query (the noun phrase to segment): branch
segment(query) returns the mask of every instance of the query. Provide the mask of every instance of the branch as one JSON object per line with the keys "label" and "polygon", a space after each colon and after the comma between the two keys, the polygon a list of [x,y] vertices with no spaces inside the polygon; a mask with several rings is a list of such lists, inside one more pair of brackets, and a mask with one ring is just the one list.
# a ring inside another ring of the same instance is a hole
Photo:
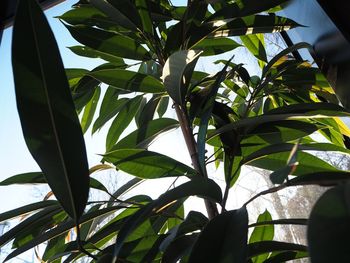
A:
{"label": "branch", "polygon": [[261,192],[254,196],[246,202],[243,206],[246,206],[253,201],[259,197],[265,195],[272,193],[274,193],[281,190],[286,188],[290,186],[288,183],[288,182],[285,183],[280,185],[276,187],[271,188]]}
{"label": "branch", "polygon": [[[204,177],[208,178],[207,177],[206,173],[204,174],[199,163],[197,149],[197,145],[193,135],[192,130],[190,127],[190,123],[187,114],[184,109],[183,111],[178,104],[174,102],[174,106],[179,122],[185,141],[187,147],[191,158],[192,164],[194,168],[200,176]],[[205,204],[209,219],[211,219],[218,215],[218,210],[215,203],[209,200],[205,199]]]}

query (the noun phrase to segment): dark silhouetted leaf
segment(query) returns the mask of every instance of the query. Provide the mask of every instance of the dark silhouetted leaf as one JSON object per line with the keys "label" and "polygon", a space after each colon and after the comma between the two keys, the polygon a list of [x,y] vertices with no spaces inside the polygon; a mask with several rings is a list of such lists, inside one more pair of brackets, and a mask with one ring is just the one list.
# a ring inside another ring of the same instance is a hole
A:
{"label": "dark silhouetted leaf", "polygon": [[99,58],[110,62],[116,65],[125,66],[126,66],[122,58],[100,51],[90,48],[86,46],[73,46],[68,48],[77,55],[85,57],[94,58]]}
{"label": "dark silhouetted leaf", "polygon": [[265,254],[269,252],[284,251],[306,252],[307,252],[307,247],[303,245],[296,244],[284,242],[274,241],[262,241],[260,242],[259,242],[248,244],[248,258],[251,258],[260,255]]}
{"label": "dark silhouetted leaf", "polygon": [[92,98],[87,104],[84,109],[83,114],[81,121],[81,125],[83,133],[84,133],[87,131],[91,124],[96,110],[97,104],[99,100],[101,90],[100,87],[97,87]]}
{"label": "dark silhouetted leaf", "polygon": [[54,200],[45,200],[47,201],[42,201],[23,206],[0,214],[0,222],[12,219],[13,218],[27,214],[35,211],[41,209],[51,206],[57,206],[58,202]]}
{"label": "dark silhouetted leaf", "polygon": [[108,133],[106,139],[106,148],[108,152],[112,147],[118,140],[123,131],[126,129],[134,117],[138,109],[140,104],[143,97],[139,96],[129,100],[123,107],[116,117],[113,121],[110,128],[109,127]]}
{"label": "dark silhouetted leaf", "polygon": [[[19,114],[26,143],[31,153],[43,171],[50,187],[58,200],[68,214],[76,220],[82,215],[88,198],[89,184],[88,167],[83,136],[75,110],[66,76],[55,39],[46,19],[38,4],[34,1],[21,0],[19,3],[13,31],[12,58],[17,104]],[[27,45],[23,49],[23,43]]]}
{"label": "dark silhouetted leaf", "polygon": [[109,87],[106,92],[101,105],[98,118],[95,121],[92,130],[92,134],[96,132],[98,130],[108,121],[116,115],[125,105],[129,100],[130,99],[124,98],[117,99],[120,93],[120,91],[113,88]]}
{"label": "dark silhouetted leaf", "polygon": [[[4,180],[4,181],[0,182],[0,186],[15,185],[13,184],[25,185],[46,184],[47,184],[47,182],[46,178],[42,172],[29,172],[31,173],[26,173],[15,175]],[[108,192],[104,185],[97,180],[91,177],[90,180],[90,187],[96,189],[103,191]]]}
{"label": "dark silhouetted leaf", "polygon": [[212,20],[228,18],[234,18],[241,17],[263,12],[275,7],[285,2],[287,2],[287,0],[266,0],[262,1],[256,0],[237,0],[239,1],[232,2],[222,8],[212,15],[209,19]]}
{"label": "dark silhouetted leaf", "polygon": [[330,189],[322,195],[313,208],[310,217],[308,231],[308,235],[309,251],[312,262],[322,263],[331,262],[344,262],[348,261],[350,254],[348,247],[348,238],[350,234],[350,226],[349,222],[350,218],[350,212],[348,203],[350,190],[349,185],[347,184]]}
{"label": "dark silhouetted leaf", "polygon": [[203,229],[194,245],[188,263],[202,262],[216,262],[220,263],[227,262],[234,262],[241,263],[246,262],[247,252],[248,219],[247,211],[245,207],[240,208],[242,209],[225,212],[217,216],[210,221],[207,226]]}
{"label": "dark silhouetted leaf", "polygon": [[107,31],[105,31],[95,28],[81,25],[73,26],[66,25],[72,36],[80,43],[98,51],[109,54],[114,56],[132,59],[139,60],[149,60],[151,57],[147,50],[139,43],[136,40],[126,36]]}
{"label": "dark silhouetted leaf", "polygon": [[142,126],[119,141],[112,149],[113,150],[127,148],[131,149],[136,148],[147,148],[157,136],[167,131],[177,128],[179,124],[177,120],[166,118],[159,118],[161,119],[156,119],[149,122],[145,125]]}

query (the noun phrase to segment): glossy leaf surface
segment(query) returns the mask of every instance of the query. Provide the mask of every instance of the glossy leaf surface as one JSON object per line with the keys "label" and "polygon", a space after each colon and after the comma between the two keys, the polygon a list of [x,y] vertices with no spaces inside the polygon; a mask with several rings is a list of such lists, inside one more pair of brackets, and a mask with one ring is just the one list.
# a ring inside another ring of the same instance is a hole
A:
{"label": "glossy leaf surface", "polygon": [[179,127],[178,121],[168,118],[162,118],[156,119],[148,122],[148,123],[143,125],[138,129],[132,132],[128,135],[122,139],[114,146],[113,146],[112,150],[123,149],[123,148],[127,149],[138,148],[147,148],[155,138],[163,133]]}
{"label": "glossy leaf surface", "polygon": [[116,150],[105,154],[104,157],[106,160],[112,163],[119,169],[123,171],[138,177],[148,179],[177,176],[181,176],[185,175],[190,177],[196,174],[196,171],[186,165],[179,162],[171,158],[161,154],[155,152],[138,149],[124,149],[120,150]]}
{"label": "glossy leaf surface", "polygon": [[158,80],[151,76],[126,70],[112,69],[110,70],[104,70],[92,72],[89,75],[100,81],[118,89],[124,90],[132,92],[160,93],[165,92],[162,83]]}
{"label": "glossy leaf surface", "polygon": [[175,53],[170,56],[164,65],[162,78],[164,83],[165,88],[173,100],[180,105],[182,105],[184,101],[187,90],[188,85],[194,69],[194,67],[199,57],[200,52],[192,50],[183,50]]}

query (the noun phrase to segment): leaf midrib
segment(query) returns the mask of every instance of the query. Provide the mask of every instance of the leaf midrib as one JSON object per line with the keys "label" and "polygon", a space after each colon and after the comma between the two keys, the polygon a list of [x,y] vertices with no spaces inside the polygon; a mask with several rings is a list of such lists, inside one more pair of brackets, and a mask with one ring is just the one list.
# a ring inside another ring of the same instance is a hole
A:
{"label": "leaf midrib", "polygon": [[[31,25],[31,28],[33,32],[33,39],[34,39],[37,56],[39,60],[40,71],[43,79],[43,84],[45,95],[47,100],[49,113],[50,115],[50,119],[54,134],[55,139],[57,143],[57,147],[60,159],[61,159],[61,165],[62,165],[65,182],[67,183],[68,188],[68,192],[70,196],[70,199],[73,210],[74,218],[77,219],[76,207],[75,206],[74,202],[74,198],[72,194],[72,190],[70,186],[70,183],[67,172],[67,168],[64,159],[59,137],[57,133],[57,129],[56,125],[54,121],[54,116],[53,112],[50,98],[48,93],[48,89],[43,67],[42,62],[40,51],[38,47],[39,47],[39,42],[37,38],[37,31],[35,30],[32,12],[29,12],[29,16]],[[28,0],[28,3],[29,8],[31,4]]]}

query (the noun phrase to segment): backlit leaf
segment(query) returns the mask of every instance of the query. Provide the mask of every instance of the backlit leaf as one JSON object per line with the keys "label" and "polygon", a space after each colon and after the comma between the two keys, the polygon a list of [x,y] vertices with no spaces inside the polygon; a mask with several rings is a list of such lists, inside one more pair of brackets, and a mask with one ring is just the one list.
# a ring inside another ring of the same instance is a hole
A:
{"label": "backlit leaf", "polygon": [[116,150],[105,154],[104,159],[112,163],[119,169],[132,175],[142,178],[150,179],[157,178],[167,177],[172,176],[181,176],[185,175],[190,177],[196,174],[196,171],[186,165],[179,162],[171,158],[161,154],[154,152],[144,150],[140,149],[124,149],[120,150]]}

